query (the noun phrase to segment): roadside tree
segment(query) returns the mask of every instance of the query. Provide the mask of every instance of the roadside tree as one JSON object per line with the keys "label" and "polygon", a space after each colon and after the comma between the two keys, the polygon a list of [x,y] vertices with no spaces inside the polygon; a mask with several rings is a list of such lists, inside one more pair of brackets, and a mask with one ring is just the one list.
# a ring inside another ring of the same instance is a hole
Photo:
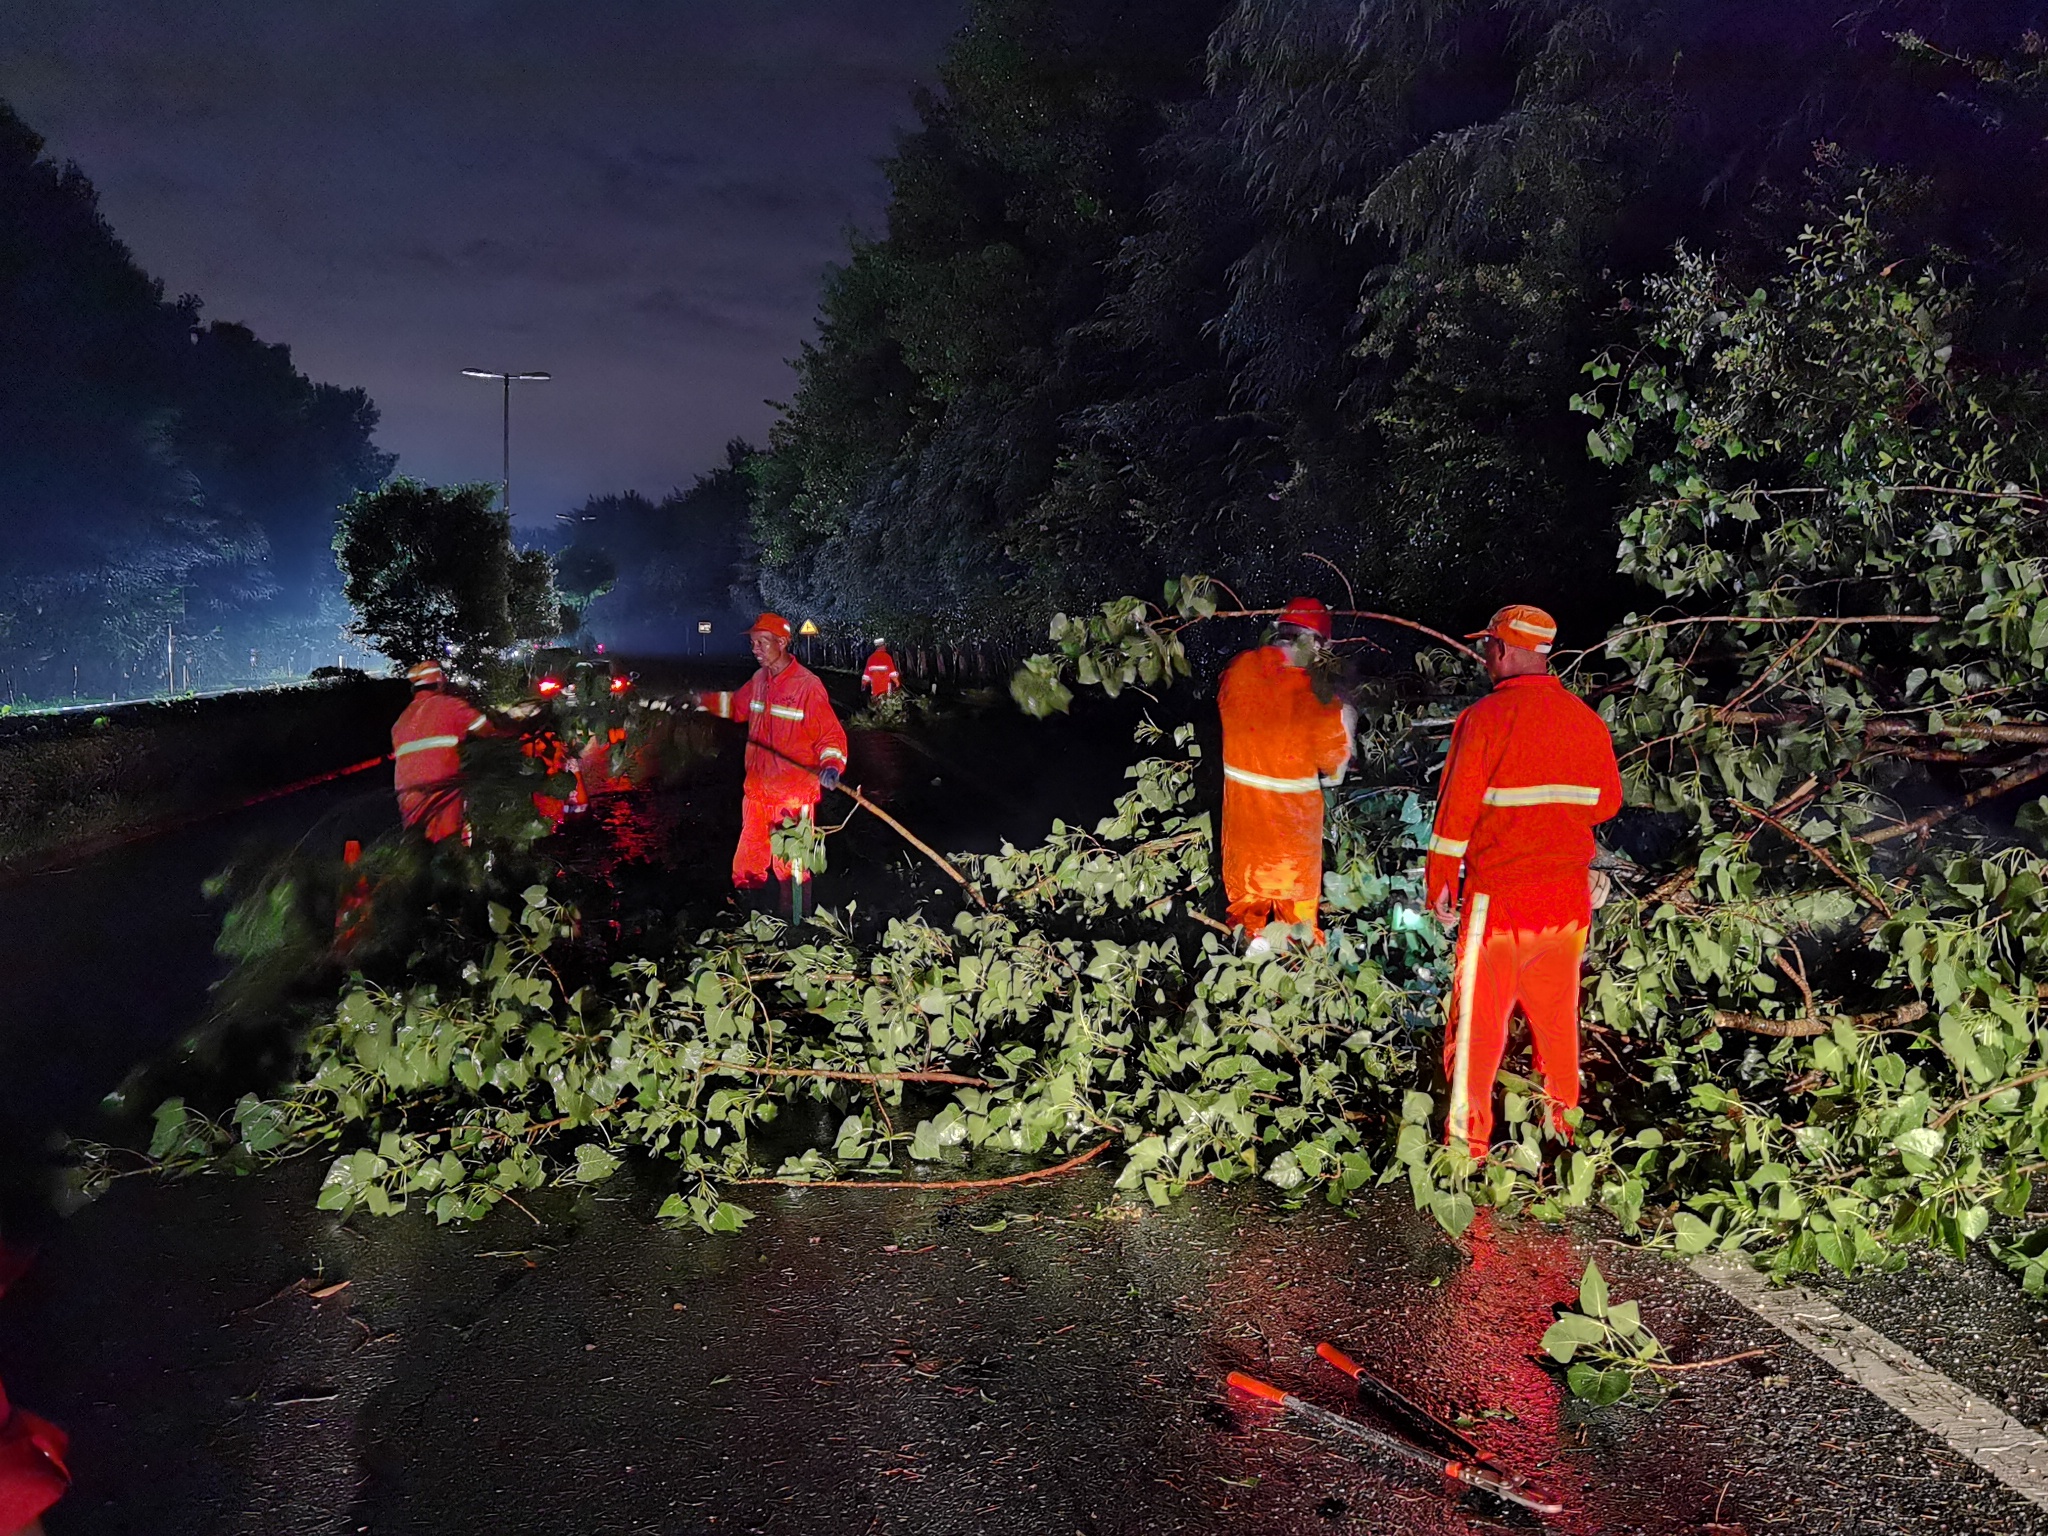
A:
{"label": "roadside tree", "polygon": [[356,615],[351,631],[400,664],[453,653],[474,658],[522,639],[542,640],[559,633],[560,613],[549,560],[543,552],[514,550],[508,514],[491,507],[495,487],[482,484],[438,488],[401,477],[374,491],[361,493],[343,508],[334,544],[347,597]]}

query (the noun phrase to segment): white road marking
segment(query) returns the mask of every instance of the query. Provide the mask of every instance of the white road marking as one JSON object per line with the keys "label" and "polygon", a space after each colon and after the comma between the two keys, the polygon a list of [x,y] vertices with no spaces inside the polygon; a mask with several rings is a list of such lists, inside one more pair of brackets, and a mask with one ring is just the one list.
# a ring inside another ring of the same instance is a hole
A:
{"label": "white road marking", "polygon": [[1740,1255],[1700,1255],[1691,1262],[1692,1270],[1925,1430],[1929,1431],[2036,1505],[2048,1510],[2048,1440],[1988,1401],[1967,1390],[1819,1294],[1794,1284],[1777,1286]]}

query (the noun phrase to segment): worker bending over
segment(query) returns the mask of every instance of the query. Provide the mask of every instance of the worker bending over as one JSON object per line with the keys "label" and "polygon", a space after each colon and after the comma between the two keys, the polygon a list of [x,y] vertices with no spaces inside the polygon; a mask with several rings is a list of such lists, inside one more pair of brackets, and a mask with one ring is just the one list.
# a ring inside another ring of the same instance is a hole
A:
{"label": "worker bending over", "polygon": [[1296,598],[1282,612],[1273,642],[1234,659],[1219,686],[1224,779],[1221,860],[1230,921],[1250,936],[1247,953],[1265,953],[1272,947],[1262,931],[1273,921],[1311,928],[1318,943],[1324,937],[1316,922],[1321,883],[1325,783],[1340,782],[1350,757],[1354,716],[1348,704],[1318,696],[1309,668],[1332,636],[1328,607],[1314,598]]}
{"label": "worker bending over", "polygon": [[809,873],[772,856],[771,833],[776,827],[812,815],[823,790],[836,789],[847,760],[847,736],[819,679],[790,654],[792,626],[778,614],[762,613],[747,633],[759,670],[738,691],[699,694],[699,706],[723,718],[748,722],[742,829],[732,868],[734,886],[742,891],[758,890],[772,877],[800,887]]}
{"label": "worker bending over", "polygon": [[1543,1079],[1553,1130],[1566,1134],[1565,1112],[1579,1104],[1578,1008],[1581,959],[1591,918],[1590,872],[1595,846],[1591,828],[1617,814],[1623,795],[1611,737],[1604,720],[1547,672],[1556,623],[1539,608],[1511,604],[1475,636],[1494,691],[1458,715],[1442,777],[1426,870],[1427,899],[1438,920],[1459,926],[1444,1055],[1450,1091],[1445,1133],[1447,1144],[1463,1139],[1476,1159],[1487,1156],[1493,1121],[1493,1090],[1512,1012],[1518,1003],[1529,1021],[1534,1064]]}
{"label": "worker bending over", "polygon": [[878,638],[875,642],[875,649],[867,661],[861,675],[861,687],[877,701],[897,691],[901,685],[901,674],[883,640]]}
{"label": "worker bending over", "polygon": [[413,698],[391,728],[394,780],[402,822],[407,827],[419,826],[429,842],[438,842],[464,832],[466,815],[460,748],[464,741],[487,728],[488,719],[480,709],[447,688],[442,664],[428,659],[410,666],[407,675],[414,688]]}

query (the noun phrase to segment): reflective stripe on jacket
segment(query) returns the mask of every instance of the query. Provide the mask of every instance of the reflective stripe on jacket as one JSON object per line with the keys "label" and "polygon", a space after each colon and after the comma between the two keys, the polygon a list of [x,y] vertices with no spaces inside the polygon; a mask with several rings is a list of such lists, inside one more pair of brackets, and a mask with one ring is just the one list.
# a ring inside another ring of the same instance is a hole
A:
{"label": "reflective stripe on jacket", "polygon": [[1340,775],[1350,758],[1350,726],[1344,705],[1317,700],[1306,669],[1289,665],[1278,647],[1263,647],[1234,659],[1219,685],[1224,783],[1221,865],[1229,901],[1288,900],[1314,902],[1320,895],[1324,781]]}
{"label": "reflective stripe on jacket", "polygon": [[867,661],[862,674],[862,686],[875,698],[885,697],[899,687],[901,681],[900,672],[890,653],[886,649],[878,648]]}
{"label": "reflective stripe on jacket", "polygon": [[772,676],[762,668],[737,691],[700,695],[702,706],[721,717],[748,722],[745,793],[750,797],[786,802],[806,801],[814,804],[820,793],[815,773],[827,767],[844,769],[847,761],[847,737],[821,681],[800,663],[792,659],[781,673]]}
{"label": "reflective stripe on jacket", "polygon": [[1427,867],[1427,891],[1432,905],[1458,893],[1461,861],[1466,895],[1523,896],[1520,907],[1554,894],[1559,921],[1585,921],[1587,871],[1595,851],[1592,827],[1613,817],[1621,806],[1622,790],[1610,733],[1601,717],[1548,673],[1506,678],[1486,697],[1459,714],[1442,777]]}
{"label": "reflective stripe on jacket", "polygon": [[460,696],[442,691],[419,690],[391,728],[395,787],[402,790],[448,783],[459,778],[461,770],[459,749],[462,743],[487,722],[485,714]]}

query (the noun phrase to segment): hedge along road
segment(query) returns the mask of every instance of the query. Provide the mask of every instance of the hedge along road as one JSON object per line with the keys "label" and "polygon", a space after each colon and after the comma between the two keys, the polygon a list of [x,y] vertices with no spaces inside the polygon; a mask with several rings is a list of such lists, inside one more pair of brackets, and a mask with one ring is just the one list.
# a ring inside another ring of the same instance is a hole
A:
{"label": "hedge along road", "polygon": [[[663,1232],[649,1218],[666,1190],[656,1169],[582,1193],[547,1192],[462,1231],[411,1218],[341,1223],[313,1208],[317,1163],[246,1178],[126,1179],[51,1235],[38,1266],[0,1308],[0,1380],[73,1433],[77,1486],[52,1531],[428,1531],[557,1527],[602,1531],[1456,1531],[1526,1524],[1526,1518],[1327,1443],[1221,1393],[1223,1373],[1241,1368],[1334,1407],[1344,1384],[1311,1353],[1327,1337],[1416,1398],[1471,1417],[1473,1438],[1563,1501],[1560,1531],[2048,1531],[2048,1516],[1710,1287],[1666,1261],[1534,1224],[1480,1223],[1455,1243],[1390,1190],[1349,1218],[1321,1209],[1287,1213],[1256,1192],[1203,1190],[1164,1212],[1117,1203],[1101,1170],[985,1193],[756,1191],[760,1220],[730,1238]],[[18,944],[0,1059],[22,1127],[71,1122],[135,1060],[166,1045],[202,1009],[214,921],[196,885],[248,837],[336,836],[351,816],[389,816],[388,802],[339,784],[0,890]],[[897,766],[897,807],[922,827],[961,816],[944,762],[973,770],[979,820],[1028,837],[1050,798],[1074,820],[1104,808],[1123,755],[1105,721],[1070,732],[989,720],[958,725]],[[1535,1340],[1596,1250],[1618,1296],[1631,1296],[1680,1361],[1779,1345],[1774,1354],[1687,1376],[1655,1406],[1585,1409],[1531,1358]],[[2004,1277],[1930,1271],[1867,1291],[1916,1350],[2041,1423],[2042,1355]],[[700,884],[725,851],[710,844],[730,764],[677,806],[616,805],[604,813],[625,836],[678,850],[664,877]],[[1974,1286],[1962,1318],[1942,1289]]]}

